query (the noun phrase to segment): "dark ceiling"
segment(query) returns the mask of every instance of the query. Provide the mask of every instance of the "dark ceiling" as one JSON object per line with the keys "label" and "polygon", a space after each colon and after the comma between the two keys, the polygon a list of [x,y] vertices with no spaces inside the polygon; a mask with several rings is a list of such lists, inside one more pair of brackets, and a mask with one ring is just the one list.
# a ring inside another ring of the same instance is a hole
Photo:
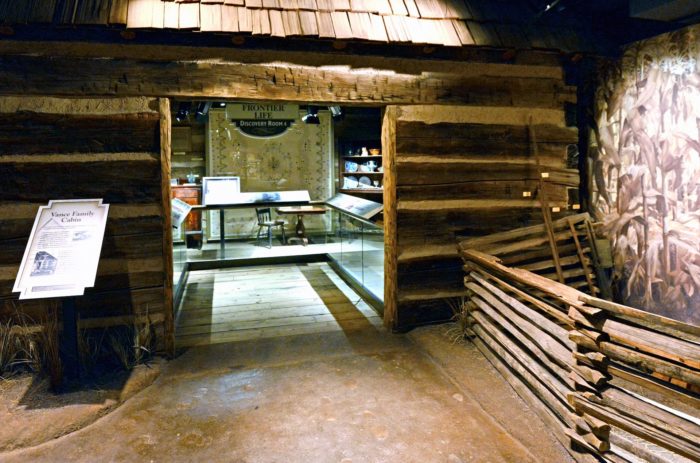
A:
{"label": "dark ceiling", "polygon": [[605,40],[608,46],[614,48],[638,40],[654,36],[666,32],[679,29],[690,24],[700,23],[700,0],[529,0],[532,7],[538,11],[537,20],[543,23],[565,24],[598,40]]}

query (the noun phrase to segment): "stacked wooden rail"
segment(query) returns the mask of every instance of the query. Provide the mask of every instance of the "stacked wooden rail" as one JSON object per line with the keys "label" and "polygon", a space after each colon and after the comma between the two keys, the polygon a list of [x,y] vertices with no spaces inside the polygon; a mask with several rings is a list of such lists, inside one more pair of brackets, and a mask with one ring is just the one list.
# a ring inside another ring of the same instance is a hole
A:
{"label": "stacked wooden rail", "polygon": [[469,294],[465,307],[473,342],[553,432],[578,461],[608,461],[612,462],[700,460],[700,397],[697,393],[700,379],[700,329],[695,327],[600,299],[526,270],[506,266],[499,258],[470,249],[461,249],[465,272],[465,285]]}
{"label": "stacked wooden rail", "polygon": [[569,216],[550,222],[549,226],[543,223],[536,225],[462,240],[459,244],[460,250],[476,249],[499,258],[505,265],[525,269],[593,295],[608,295],[604,275],[600,274],[598,254],[595,245],[595,238],[589,214],[583,213]]}
{"label": "stacked wooden rail", "polygon": [[[700,461],[700,364],[700,327],[689,325],[629,307],[580,294],[578,299],[586,305],[570,306],[569,314],[576,323],[570,337],[577,345],[575,357],[602,381],[597,386],[589,383],[580,391],[569,396],[569,401],[578,413],[584,413],[623,431],[694,461]],[[626,447],[627,452],[647,451],[613,433],[611,443]]]}

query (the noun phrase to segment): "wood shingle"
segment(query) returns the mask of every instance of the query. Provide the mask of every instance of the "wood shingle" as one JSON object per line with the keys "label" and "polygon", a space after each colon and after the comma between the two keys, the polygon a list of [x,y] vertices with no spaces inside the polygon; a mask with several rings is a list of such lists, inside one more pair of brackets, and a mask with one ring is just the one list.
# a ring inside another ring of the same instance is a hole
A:
{"label": "wood shingle", "polygon": [[278,37],[305,37],[316,39],[360,40],[384,43],[405,43],[439,45],[452,47],[467,46],[572,50],[585,45],[571,31],[549,27],[534,23],[536,12],[528,2],[512,2],[505,0],[50,0],[17,1],[0,0],[0,24],[100,25],[113,28],[142,29],[192,30],[207,33],[248,33]]}

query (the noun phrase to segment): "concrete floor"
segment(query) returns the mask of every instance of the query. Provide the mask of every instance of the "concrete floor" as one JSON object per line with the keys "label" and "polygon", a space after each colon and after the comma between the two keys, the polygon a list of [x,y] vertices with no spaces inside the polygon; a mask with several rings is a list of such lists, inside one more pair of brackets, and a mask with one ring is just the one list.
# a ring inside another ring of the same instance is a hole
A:
{"label": "concrete floor", "polygon": [[[92,462],[99,461],[132,462],[436,462],[570,462],[563,449],[552,447],[551,437],[537,431],[542,426],[516,432],[517,440],[473,399],[474,395],[444,374],[444,370],[405,336],[388,334],[368,323],[365,327],[349,331],[285,337],[192,348],[167,365],[156,382],[114,412],[82,430],[30,450],[0,455],[2,462]],[[531,421],[527,409],[503,388],[502,380],[493,374],[490,381],[498,383],[488,395],[519,423]]]}

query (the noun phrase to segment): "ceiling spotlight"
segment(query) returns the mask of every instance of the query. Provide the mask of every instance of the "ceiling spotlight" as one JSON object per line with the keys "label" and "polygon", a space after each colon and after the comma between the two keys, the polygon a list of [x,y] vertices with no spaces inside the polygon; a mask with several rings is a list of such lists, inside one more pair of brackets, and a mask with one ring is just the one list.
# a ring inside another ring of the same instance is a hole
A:
{"label": "ceiling spotlight", "polygon": [[212,102],[200,102],[197,107],[196,112],[196,118],[199,120],[205,118],[208,113],[208,112],[212,105]]}
{"label": "ceiling spotlight", "polygon": [[318,107],[314,106],[308,105],[306,111],[306,115],[302,116],[301,120],[305,123],[310,124],[320,124],[320,120],[318,116]]}
{"label": "ceiling spotlight", "polygon": [[183,122],[187,120],[192,106],[191,102],[181,102],[178,106],[178,110],[175,116],[175,120],[178,122]]}
{"label": "ceiling spotlight", "polygon": [[340,106],[330,106],[329,109],[331,113],[333,120],[338,121],[338,120],[342,120],[344,116],[344,114]]}
{"label": "ceiling spotlight", "polygon": [[224,102],[214,102],[212,106],[215,108],[224,108],[226,107],[226,103]]}

